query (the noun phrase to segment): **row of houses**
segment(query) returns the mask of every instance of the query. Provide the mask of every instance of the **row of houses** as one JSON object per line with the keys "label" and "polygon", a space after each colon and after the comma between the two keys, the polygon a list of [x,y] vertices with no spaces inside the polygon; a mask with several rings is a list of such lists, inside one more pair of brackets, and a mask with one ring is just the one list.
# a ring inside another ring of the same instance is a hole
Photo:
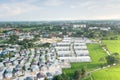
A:
{"label": "row of houses", "polygon": [[56,49],[56,53],[57,53],[60,60],[66,60],[70,62],[91,62],[91,59],[89,55],[89,50],[88,52],[86,44],[88,40],[86,39],[88,38],[78,38],[70,37],[67,37],[63,38],[64,39],[60,42],[56,43],[56,45],[54,45],[55,49]]}
{"label": "row of houses", "polygon": [[32,33],[28,32],[19,32],[13,31],[9,31],[5,33],[0,33],[0,39],[9,39],[10,35],[14,35],[14,34],[20,37],[19,38],[18,40],[20,40],[20,41],[24,39],[33,39],[34,37],[34,35]]}
{"label": "row of houses", "polygon": [[13,52],[14,57],[9,57],[3,58],[5,59],[1,62],[0,63],[0,80],[27,80],[31,79],[29,80],[44,80],[45,76],[46,77],[50,80],[52,80],[52,79],[55,75],[59,75],[62,74],[62,69],[60,63],[60,62],[57,58],[56,60],[56,56],[55,49],[53,48],[38,48],[34,49],[34,48],[32,49],[27,49],[15,52]]}
{"label": "row of houses", "polygon": [[89,27],[89,30],[97,30],[108,31],[112,29],[109,27]]}

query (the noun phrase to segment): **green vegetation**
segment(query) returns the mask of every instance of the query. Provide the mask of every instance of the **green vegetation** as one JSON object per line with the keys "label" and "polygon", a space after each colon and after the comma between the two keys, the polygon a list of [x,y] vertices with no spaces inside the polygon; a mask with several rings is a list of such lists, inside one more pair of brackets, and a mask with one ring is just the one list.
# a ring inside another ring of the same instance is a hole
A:
{"label": "green vegetation", "polygon": [[91,75],[93,79],[94,80],[117,80],[115,79],[120,80],[120,75],[119,77],[120,70],[120,66],[114,66],[109,68],[108,68],[97,71],[93,72]]}
{"label": "green vegetation", "polygon": [[5,40],[1,39],[0,41],[0,45],[1,44],[7,43],[7,40]]}
{"label": "green vegetation", "polygon": [[26,28],[20,28],[24,31],[30,31],[37,28],[35,27],[28,27]]}
{"label": "green vegetation", "polygon": [[19,43],[18,42],[18,40],[19,36],[15,35],[11,35],[9,40],[8,43],[13,44]]}
{"label": "green vegetation", "polygon": [[120,60],[120,57],[118,53],[114,53],[110,55],[109,54],[106,58],[107,62],[108,65],[119,64]]}
{"label": "green vegetation", "polygon": [[119,65],[114,66],[104,69],[99,70],[92,73],[91,72],[91,77],[90,77],[90,75],[88,80],[92,80],[90,79],[91,78],[94,80],[115,80],[115,79],[119,80],[120,78],[119,74],[120,72],[120,65],[118,64],[120,60],[119,56],[120,58],[119,54],[120,56],[120,49],[119,44],[120,46],[120,40],[103,40],[102,42],[104,46],[105,44],[106,49],[110,51],[111,53],[111,55],[109,55],[106,57],[107,63],[107,64],[111,65],[115,63]]}
{"label": "green vegetation", "polygon": [[120,54],[120,40],[103,40],[102,42],[105,46],[106,44],[107,49],[112,53],[116,53],[116,52]]}
{"label": "green vegetation", "polygon": [[[73,74],[76,70],[80,70],[83,66],[87,71],[100,67],[101,65],[101,62],[99,61],[101,57],[104,58],[107,56],[107,55],[104,50],[103,50],[99,44],[87,44],[88,50],[89,50],[92,61],[93,62],[83,63],[71,63],[71,68],[67,69],[63,69],[63,73],[64,71],[67,75],[72,76],[73,76]],[[104,65],[106,63],[106,59],[104,62],[102,62]]]}
{"label": "green vegetation", "polygon": [[70,78],[64,73],[60,74],[62,75],[58,75],[54,76],[53,80],[70,80]]}
{"label": "green vegetation", "polygon": [[19,42],[18,44],[21,45],[21,48],[24,49],[30,48],[34,46],[34,45],[31,40],[25,39],[24,40]]}
{"label": "green vegetation", "polygon": [[50,43],[42,43],[44,44],[39,44],[38,47],[50,47]]}
{"label": "green vegetation", "polygon": [[78,70],[74,72],[73,79],[76,80],[80,80],[81,71],[79,70]]}

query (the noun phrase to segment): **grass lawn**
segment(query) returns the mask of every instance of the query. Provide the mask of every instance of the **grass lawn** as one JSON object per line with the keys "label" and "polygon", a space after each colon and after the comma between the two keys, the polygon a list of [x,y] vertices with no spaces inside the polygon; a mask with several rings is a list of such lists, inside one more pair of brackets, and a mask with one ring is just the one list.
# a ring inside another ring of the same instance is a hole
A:
{"label": "grass lawn", "polygon": [[[98,45],[100,44],[87,44],[88,49],[92,60],[92,62],[88,63],[71,63],[71,68],[67,69],[63,69],[63,73],[64,72],[68,75],[72,77],[75,70],[82,69],[80,68],[85,67],[87,71],[88,70],[92,70],[92,69],[100,67],[101,62],[99,62],[99,59],[102,57],[108,56],[107,55],[103,49]],[[104,64],[106,62],[105,60]]]}
{"label": "grass lawn", "polygon": [[120,74],[119,76],[120,70],[120,66],[115,66],[108,68],[97,71],[93,72],[91,75],[93,79],[94,80],[120,80]]}
{"label": "grass lawn", "polygon": [[104,40],[102,41],[104,45],[105,44],[110,52],[113,53],[117,52],[118,53],[120,54],[120,40]]}

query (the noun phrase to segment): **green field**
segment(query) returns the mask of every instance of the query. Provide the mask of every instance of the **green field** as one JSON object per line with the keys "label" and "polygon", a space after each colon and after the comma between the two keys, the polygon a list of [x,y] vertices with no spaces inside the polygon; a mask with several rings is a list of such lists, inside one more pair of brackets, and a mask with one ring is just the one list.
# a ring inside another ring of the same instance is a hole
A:
{"label": "green field", "polygon": [[[91,75],[93,79],[94,80],[120,80],[120,75],[119,77],[120,70],[120,66],[115,66],[108,68],[96,71],[91,74]],[[116,52],[120,54],[120,40],[104,40],[102,42],[105,46],[106,44],[107,49],[112,53],[115,53]]]}
{"label": "green field", "polygon": [[117,52],[118,53],[120,54],[120,40],[104,40],[102,41],[104,45],[105,44],[110,52],[113,53]]}
{"label": "green field", "polygon": [[[85,68],[87,71],[100,67],[101,62],[99,62],[99,59],[102,57],[108,56],[107,55],[103,49],[98,45],[100,44],[87,44],[88,50],[89,50],[92,61],[93,62],[87,63],[71,63],[71,68],[67,69],[63,69],[63,73],[64,72],[68,75],[72,77],[75,70],[81,69],[82,67],[86,67]],[[105,62],[104,61],[104,63],[105,63]]]}
{"label": "green field", "polygon": [[112,67],[104,69],[97,71],[93,72],[91,75],[93,79],[94,80],[120,80],[120,74],[119,76],[120,70],[120,66],[115,66],[113,67]]}

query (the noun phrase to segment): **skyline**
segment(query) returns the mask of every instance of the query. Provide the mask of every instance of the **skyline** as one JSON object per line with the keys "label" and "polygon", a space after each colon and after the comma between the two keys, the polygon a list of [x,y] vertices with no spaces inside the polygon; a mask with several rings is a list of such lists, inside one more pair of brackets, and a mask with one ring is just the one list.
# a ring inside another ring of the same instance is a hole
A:
{"label": "skyline", "polygon": [[120,7],[119,2],[120,4],[120,0],[108,0],[104,1],[104,0],[99,1],[95,0],[61,0],[24,0],[1,0],[0,3],[0,21],[38,21],[61,20],[105,20],[120,19],[120,10],[119,12]]}

